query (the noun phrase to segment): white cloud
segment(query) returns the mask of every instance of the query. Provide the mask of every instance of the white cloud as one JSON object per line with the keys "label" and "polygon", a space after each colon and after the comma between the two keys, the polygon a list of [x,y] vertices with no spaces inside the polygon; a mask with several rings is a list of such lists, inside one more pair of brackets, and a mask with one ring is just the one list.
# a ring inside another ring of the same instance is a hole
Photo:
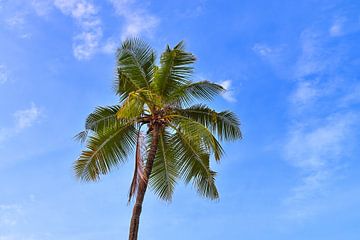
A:
{"label": "white cloud", "polygon": [[274,50],[265,44],[257,43],[256,43],[253,48],[253,51],[258,54],[265,57],[268,56],[274,52]]}
{"label": "white cloud", "polygon": [[0,128],[0,143],[1,143],[7,139],[11,136],[12,136],[12,132],[11,129],[7,128]]}
{"label": "white cloud", "polygon": [[[101,18],[98,7],[95,5],[95,1],[89,0],[32,0],[24,5],[24,12],[16,12],[6,20],[6,25],[10,28],[19,31],[19,36],[25,39],[31,37],[31,33],[25,32],[24,31],[28,24],[25,18],[32,12],[41,17],[47,17],[54,7],[59,10],[65,15],[71,17],[74,21],[78,29],[74,35],[72,47],[74,57],[79,60],[86,60],[91,58],[97,53],[103,53],[110,54],[114,53],[116,42],[113,41],[114,35],[110,36],[107,41],[103,41],[103,27]],[[159,18],[148,12],[146,8],[143,4],[134,0],[109,0],[113,6],[117,14],[124,19],[124,23],[121,28],[121,32],[118,38],[123,40],[128,37],[140,36],[145,35],[151,37],[159,23]]]}
{"label": "white cloud", "polygon": [[206,8],[206,4],[207,0],[194,0],[196,1],[192,1],[191,4],[186,5],[186,7],[187,8],[183,9],[176,10],[176,14],[181,17],[184,18],[195,18],[202,15],[205,12]]}
{"label": "white cloud", "polygon": [[336,22],[337,23],[334,23],[331,27],[329,31],[331,36],[340,36],[342,33],[342,27],[340,23]]}
{"label": "white cloud", "polygon": [[311,30],[306,30],[302,32],[300,39],[301,49],[302,51],[299,57],[295,66],[294,78],[298,80],[298,79],[302,79],[310,75],[315,74],[321,74],[329,66],[328,59],[321,45],[323,41],[319,33]]}
{"label": "white cloud", "polygon": [[125,22],[125,27],[124,25],[122,31],[121,38],[124,39],[128,37],[141,36],[139,35],[145,34],[151,36],[159,23],[159,18],[149,13],[146,9],[142,7],[136,6],[136,0],[110,0],[114,7],[118,15],[124,18]]}
{"label": "white cloud", "polygon": [[288,77],[289,73],[292,69],[288,66],[286,55],[287,51],[289,51],[289,47],[285,44],[270,45],[265,43],[255,43],[253,47],[252,46],[252,51],[261,58],[264,62],[268,63],[272,66],[275,71],[276,74],[281,78]]}
{"label": "white cloud", "polygon": [[21,218],[23,214],[23,210],[21,205],[15,204],[1,204],[0,207],[0,226],[6,226],[8,227],[15,226]]}
{"label": "white cloud", "polygon": [[38,16],[43,17],[47,16],[50,12],[52,8],[52,0],[32,0],[31,3],[31,5],[35,11]]}
{"label": "white cloud", "polygon": [[45,232],[40,234],[38,232],[36,236],[28,232],[26,233],[18,230],[30,223],[34,216],[29,215],[29,209],[33,209],[35,203],[33,199],[35,197],[31,194],[28,198],[20,202],[14,203],[0,203],[0,240],[32,240],[49,239],[50,234]]}
{"label": "white cloud", "polygon": [[8,72],[7,68],[4,65],[0,65],[0,85],[3,84],[8,81]]}
{"label": "white cloud", "polygon": [[32,103],[30,108],[23,110],[16,111],[14,114],[14,116],[16,120],[16,129],[20,131],[21,130],[25,128],[31,127],[36,120],[41,116],[41,112],[39,108],[33,103]]}
{"label": "white cloud", "polygon": [[54,2],[55,6],[61,10],[64,14],[70,15],[76,19],[82,20],[80,19],[88,17],[93,17],[94,13],[96,16],[97,12],[97,11],[94,5],[85,0],[54,0]]}
{"label": "white cloud", "polygon": [[346,140],[348,140],[348,134],[356,118],[351,114],[343,115],[332,116],[327,119],[322,119],[314,124],[315,127],[308,124],[303,124],[299,126],[295,126],[290,131],[289,139],[285,147],[285,153],[288,161],[295,166],[305,170],[315,171],[324,167],[326,168],[330,162],[330,161],[340,159],[344,156],[344,151],[346,148]]}
{"label": "white cloud", "polygon": [[24,13],[17,12],[11,17],[6,19],[5,21],[8,26],[8,27],[13,28],[22,28],[24,26],[25,22],[25,18]]}
{"label": "white cloud", "polygon": [[354,143],[352,139],[359,128],[358,122],[360,114],[356,109],[348,108],[349,103],[356,100],[357,94],[355,90],[344,94],[345,86],[349,83],[337,70],[344,64],[341,49],[334,49],[328,45],[329,35],[318,30],[307,29],[302,32],[300,39],[301,51],[293,68],[292,77],[296,85],[295,91],[290,95],[289,108],[290,113],[296,112],[296,115],[289,114],[292,118],[284,145],[283,150],[284,157],[288,163],[297,169],[300,174],[299,184],[293,187],[289,196],[284,201],[287,207],[287,217],[299,220],[303,220],[317,213],[322,208],[321,199],[327,198],[326,192],[337,178],[349,157]]}
{"label": "white cloud", "polygon": [[360,83],[350,86],[346,93],[341,97],[340,102],[340,107],[346,107],[353,104],[357,104],[360,103]]}
{"label": "white cloud", "polygon": [[337,18],[333,23],[329,30],[329,32],[330,36],[335,37],[337,37],[343,35],[343,26],[345,21],[343,20],[345,19]]}
{"label": "white cloud", "polygon": [[229,102],[236,102],[237,100],[235,96],[235,93],[233,89],[232,88],[232,81],[230,80],[225,80],[219,83],[225,90],[225,92],[221,94],[224,99]]}
{"label": "white cloud", "polygon": [[[102,24],[97,7],[90,1],[86,0],[54,0],[54,5],[64,14],[72,17],[78,25],[79,31],[74,37],[73,42],[73,53],[75,57],[80,60],[90,59],[93,55],[99,52],[110,54],[114,53],[117,43],[110,38],[106,41],[102,43],[103,33]],[[149,13],[140,3],[138,4],[133,0],[109,0],[115,9],[116,13],[124,19],[124,25],[122,26],[121,37],[123,40],[128,37],[140,36],[144,34],[150,36],[152,35],[160,20],[155,16]],[[34,0],[35,4],[33,4],[35,9],[42,4],[47,5],[43,3],[44,0]],[[38,15],[42,15],[41,11]]]}
{"label": "white cloud", "polygon": [[284,200],[288,210],[286,217],[299,220],[308,218],[315,214],[321,207],[317,201],[326,195],[327,190],[332,181],[336,181],[339,171],[344,163],[352,144],[351,136],[351,132],[354,131],[354,126],[358,120],[358,116],[350,113],[346,115],[335,115],[325,119],[319,119],[320,123],[310,124],[305,124],[298,126],[294,126],[290,132],[288,141],[284,148],[285,158],[291,165],[299,169],[302,176],[299,184],[292,189],[290,195]]}
{"label": "white cloud", "polygon": [[73,47],[73,52],[75,57],[80,60],[89,59],[95,54],[98,50],[103,33],[102,30],[102,25],[100,17],[98,15],[98,10],[95,5],[85,0],[55,0],[54,4],[63,13],[72,17],[76,22],[80,29],[80,33],[76,34],[74,38]]}
{"label": "white cloud", "polygon": [[290,99],[293,104],[299,107],[301,107],[305,105],[307,105],[311,102],[314,101],[319,94],[319,93],[318,89],[310,82],[304,81],[303,82],[299,82],[299,83],[295,91],[291,96]]}
{"label": "white cloud", "polygon": [[102,32],[100,28],[96,28],[91,31],[83,32],[75,36],[73,44],[73,49],[74,55],[77,59],[81,60],[85,59],[89,59],[97,52],[99,45],[99,41],[102,35]]}
{"label": "white cloud", "polygon": [[116,50],[117,46],[116,42],[114,40],[110,39],[108,39],[105,43],[102,48],[102,52],[106,53],[107,54],[114,54]]}
{"label": "white cloud", "polygon": [[30,12],[28,6],[29,8],[28,2],[14,1],[7,1],[4,6],[4,9],[2,18],[4,27],[12,33],[23,39],[27,39],[31,37],[30,29],[30,25],[28,19],[28,17]]}
{"label": "white cloud", "polygon": [[13,126],[9,127],[0,128],[0,142],[4,141],[9,138],[21,132],[25,129],[31,127],[42,115],[42,111],[33,103],[32,103],[30,108],[22,110],[19,110],[14,113],[14,116],[15,120]]}

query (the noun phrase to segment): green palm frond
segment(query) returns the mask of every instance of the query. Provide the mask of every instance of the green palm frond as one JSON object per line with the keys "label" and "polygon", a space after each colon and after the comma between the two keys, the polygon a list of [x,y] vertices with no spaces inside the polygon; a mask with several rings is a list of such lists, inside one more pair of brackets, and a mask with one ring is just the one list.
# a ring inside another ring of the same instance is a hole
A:
{"label": "green palm frond", "polygon": [[121,102],[128,96],[130,92],[140,89],[140,87],[135,83],[127,76],[122,72],[120,68],[117,68],[116,72],[116,76],[114,82],[113,88],[115,92],[119,97]]}
{"label": "green palm frond", "polygon": [[121,126],[117,126],[113,128],[109,128],[104,131],[98,132],[94,132],[92,136],[89,136],[87,143],[87,149],[82,152],[79,158],[75,161],[74,168],[76,176],[80,179],[86,181],[95,181],[99,179],[100,174],[105,174],[120,163],[124,162],[131,153],[136,142],[137,129],[132,124],[126,124]]}
{"label": "green palm frond", "polygon": [[183,117],[177,116],[174,117],[174,122],[176,121],[178,124],[180,131],[181,131],[186,135],[192,136],[193,139],[199,139],[199,144],[202,144],[207,147],[208,150],[214,154],[215,161],[219,161],[221,157],[223,154],[223,149],[221,145],[216,138],[212,133],[210,130],[200,123],[191,119]]}
{"label": "green palm frond", "polygon": [[155,62],[156,56],[154,50],[146,43],[139,39],[135,38],[133,39],[129,39],[123,42],[121,46],[118,50],[117,57],[118,61],[117,72],[117,77],[115,83],[115,89],[117,94],[126,96],[129,92],[137,90],[149,86],[153,77],[155,66]]}
{"label": "green palm frond", "polygon": [[84,130],[80,132],[74,136],[74,138],[75,140],[80,142],[83,143],[85,142],[88,135],[88,131],[86,130]]}
{"label": "green palm frond", "polygon": [[84,142],[86,139],[90,130],[92,131],[96,131],[104,129],[111,127],[115,127],[119,122],[116,115],[120,108],[120,106],[118,105],[113,105],[115,106],[97,107],[93,113],[89,114],[85,122],[85,130],[79,133],[75,136],[75,139],[80,140],[78,141]]}
{"label": "green palm frond", "polygon": [[210,129],[217,134],[220,140],[236,140],[242,138],[242,134],[240,128],[240,121],[233,112],[227,111],[217,112],[204,105],[200,104],[199,105],[195,105],[185,109],[177,109],[177,112],[183,116],[194,120],[200,123]]}
{"label": "green palm frond", "polygon": [[86,120],[85,127],[85,129],[90,130],[97,131],[98,129],[102,129],[111,127],[115,127],[118,122],[119,124],[119,122],[116,117],[117,112],[119,111],[120,107],[119,105],[115,105],[113,106],[101,107],[97,107],[94,112],[89,115]]}
{"label": "green palm frond", "polygon": [[189,104],[195,100],[211,100],[225,90],[224,89],[221,85],[220,85],[206,81],[200,81],[202,82],[198,82],[186,84],[174,90],[171,94],[168,99],[169,102],[177,102],[184,103],[188,105]]}
{"label": "green palm frond", "polygon": [[[211,170],[210,171],[210,176],[205,177],[201,175],[196,176],[193,180],[199,194],[206,197],[214,200],[219,198],[219,194],[216,186],[215,181],[216,172]],[[204,164],[209,164],[209,156],[204,156]]]}
{"label": "green palm frond", "polygon": [[200,143],[198,139],[190,135],[184,134],[179,130],[173,135],[172,142],[175,150],[177,154],[178,160],[178,166],[180,175],[186,183],[192,182],[197,189],[198,193],[203,196],[212,199],[217,199],[219,196],[215,183],[215,172],[210,169],[210,162],[208,149]]}
{"label": "green palm frond", "polygon": [[131,92],[127,98],[124,101],[122,105],[118,111],[116,115],[118,119],[130,119],[134,118],[139,117],[143,114],[145,101],[137,91],[133,92]]}
{"label": "green palm frond", "polygon": [[160,96],[167,96],[173,91],[184,84],[190,83],[190,78],[193,72],[192,64],[194,63],[196,59],[194,55],[184,50],[184,43],[180,42],[172,50],[168,45],[165,51],[162,55],[160,61],[160,68],[156,72],[153,83],[153,87]]}
{"label": "green palm frond", "polygon": [[162,199],[167,201],[171,201],[174,189],[178,175],[178,170],[176,164],[176,158],[177,160],[176,153],[172,145],[171,138],[171,134],[164,130],[163,130],[159,138],[159,144],[151,176],[150,177],[150,184],[156,194]]}

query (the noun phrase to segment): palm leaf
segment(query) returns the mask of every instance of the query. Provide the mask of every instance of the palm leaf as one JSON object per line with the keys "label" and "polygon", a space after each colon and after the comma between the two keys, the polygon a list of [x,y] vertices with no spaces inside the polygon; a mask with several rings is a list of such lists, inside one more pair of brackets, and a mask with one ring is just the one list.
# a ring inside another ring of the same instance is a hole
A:
{"label": "palm leaf", "polygon": [[89,131],[96,131],[104,129],[111,127],[115,127],[119,122],[119,121],[116,116],[117,112],[119,111],[120,107],[119,105],[113,105],[115,106],[97,107],[93,113],[89,114],[85,122],[85,130],[79,133],[74,138],[80,141],[83,142],[86,140]]}
{"label": "palm leaf", "polygon": [[184,51],[184,43],[180,41],[172,50],[168,45],[165,51],[162,55],[160,61],[160,68],[156,72],[153,83],[153,87],[160,96],[168,96],[170,92],[182,85],[190,83],[190,78],[193,72],[193,67],[191,66],[195,61],[196,59],[194,55]]}
{"label": "palm leaf", "polygon": [[224,89],[221,85],[220,85],[206,81],[203,81],[199,82],[191,83],[183,85],[176,89],[170,94],[168,102],[178,102],[188,104],[195,100],[211,100],[225,90]]}
{"label": "palm leaf", "polygon": [[216,161],[219,161],[223,153],[223,148],[215,137],[211,132],[210,130],[200,123],[191,119],[179,116],[175,116],[173,120],[173,121],[178,123],[178,125],[182,132],[187,135],[192,136],[193,139],[197,138],[199,142],[199,144],[202,144],[207,147],[207,149],[213,153]]}
{"label": "palm leaf", "polygon": [[178,159],[178,165],[180,176],[184,179],[186,183],[192,181],[194,185],[197,189],[198,193],[203,196],[212,199],[217,199],[219,196],[215,183],[215,173],[210,168],[210,163],[208,149],[201,144],[198,139],[184,133],[179,129],[178,129],[174,135],[172,141]]}
{"label": "palm leaf", "polygon": [[126,96],[129,92],[137,90],[146,87],[148,87],[151,82],[153,75],[155,66],[155,62],[156,56],[154,50],[146,43],[141,40],[136,38],[132,38],[124,41],[121,46],[118,50],[117,57],[117,77],[115,81],[115,87],[116,93],[123,97],[122,94]]}
{"label": "palm leaf", "polygon": [[127,98],[126,98],[116,114],[116,115],[118,119],[131,119],[139,117],[143,114],[144,110],[144,100],[139,94],[136,90],[135,92],[131,92]]}
{"label": "palm leaf", "polygon": [[170,140],[171,140],[171,135],[167,131],[163,130],[159,138],[159,144],[150,179],[150,184],[154,190],[155,193],[162,199],[167,201],[171,201],[178,174],[178,170],[176,164],[176,154]]}
{"label": "palm leaf", "polygon": [[177,109],[176,111],[183,116],[194,120],[202,124],[217,134],[220,140],[234,140],[242,138],[242,134],[240,128],[240,121],[233,112],[227,111],[217,112],[204,105],[200,104],[199,105],[195,105],[185,109]]}
{"label": "palm leaf", "polygon": [[132,124],[124,124],[126,125],[117,126],[113,128],[106,129],[106,131],[94,132],[93,135],[88,138],[87,149],[83,151],[77,161],[75,161],[74,168],[76,176],[80,179],[86,181],[94,181],[99,179],[100,174],[106,174],[115,166],[120,163],[124,162],[132,151],[136,141],[137,130]]}

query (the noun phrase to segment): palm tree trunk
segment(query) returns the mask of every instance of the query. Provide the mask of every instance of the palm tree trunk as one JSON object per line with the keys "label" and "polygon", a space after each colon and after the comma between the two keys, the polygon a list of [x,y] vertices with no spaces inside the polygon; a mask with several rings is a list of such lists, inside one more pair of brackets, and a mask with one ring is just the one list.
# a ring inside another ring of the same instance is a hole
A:
{"label": "palm tree trunk", "polygon": [[137,195],[135,204],[133,208],[132,219],[131,217],[129,236],[129,240],[137,240],[140,216],[142,210],[142,206],[146,190],[147,190],[148,182],[152,169],[158,146],[160,126],[160,125],[156,123],[153,125],[152,134],[152,140],[150,149],[146,163],[145,169],[144,172],[144,180],[141,180],[138,187],[137,191]]}

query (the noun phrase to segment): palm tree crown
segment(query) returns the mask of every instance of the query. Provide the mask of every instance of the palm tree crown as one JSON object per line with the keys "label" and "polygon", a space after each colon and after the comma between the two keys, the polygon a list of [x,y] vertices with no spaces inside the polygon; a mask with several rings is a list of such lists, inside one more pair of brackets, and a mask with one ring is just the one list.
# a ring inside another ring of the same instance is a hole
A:
{"label": "palm tree crown", "polygon": [[130,188],[129,201],[134,195],[144,194],[148,183],[160,198],[166,200],[171,200],[177,180],[182,179],[187,183],[192,182],[200,195],[216,200],[219,196],[215,183],[215,172],[210,169],[210,156],[219,161],[224,151],[218,140],[235,140],[241,138],[238,118],[230,111],[217,112],[202,104],[191,105],[198,100],[210,100],[225,90],[220,85],[206,81],[195,82],[191,81],[195,59],[194,55],[185,51],[183,42],[178,43],[173,49],[167,46],[160,58],[160,64],[156,66],[156,56],[154,51],[149,45],[138,39],[130,39],[123,42],[117,53],[117,62],[116,77],[114,88],[120,99],[120,103],[113,106],[99,107],[86,118],[85,130],[76,135],[80,140],[88,142],[86,148],[75,162],[74,167],[77,177],[86,181],[98,180],[101,174],[106,174],[115,167],[126,161],[131,154],[135,153],[135,167],[133,180]]}

